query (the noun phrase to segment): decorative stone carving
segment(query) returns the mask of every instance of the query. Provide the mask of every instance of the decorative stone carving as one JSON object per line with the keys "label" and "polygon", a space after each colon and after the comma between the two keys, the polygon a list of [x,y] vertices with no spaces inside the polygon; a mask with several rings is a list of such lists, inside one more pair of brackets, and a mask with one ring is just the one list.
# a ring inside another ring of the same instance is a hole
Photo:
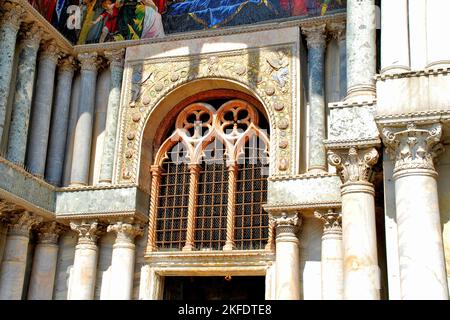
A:
{"label": "decorative stone carving", "polygon": [[82,53],[78,54],[78,57],[77,57],[80,62],[81,66],[81,70],[85,70],[97,72],[97,70],[101,63],[101,58],[100,60],[96,52],[84,52],[86,53]]}
{"label": "decorative stone carving", "polygon": [[40,54],[39,59],[49,59],[52,61],[56,64],[61,55],[61,51],[54,40],[44,42],[41,46],[41,50]]}
{"label": "decorative stone carving", "polygon": [[12,215],[9,227],[9,233],[13,235],[17,235],[24,236],[28,237],[30,231],[32,227],[42,222],[43,218],[35,215],[25,210],[23,213]]}
{"label": "decorative stone carving", "polygon": [[117,223],[112,224],[107,227],[107,232],[115,232],[117,236],[116,241],[116,243],[133,243],[136,236],[142,236],[143,234],[143,229],[141,226],[128,223],[121,222],[117,222]]}
{"label": "decorative stone carving", "polygon": [[96,221],[91,222],[82,220],[83,221],[70,222],[70,226],[72,230],[76,231],[78,234],[78,244],[95,244],[98,238],[98,235],[100,231],[99,229],[98,222]]}
{"label": "decorative stone carving", "polygon": [[21,44],[22,46],[26,46],[34,48],[38,48],[43,34],[43,30],[37,25],[34,23],[27,23],[29,24],[24,24],[23,28],[20,31]]}
{"label": "decorative stone carving", "polygon": [[64,229],[63,227],[58,224],[54,221],[52,222],[48,222],[41,225],[38,231],[38,241],[39,243],[50,244],[57,244],[58,239],[60,234]]}
{"label": "decorative stone carving", "polygon": [[274,222],[276,229],[276,238],[278,239],[284,236],[296,234],[298,231],[302,223],[302,218],[297,212],[293,213],[288,213],[284,212],[279,216],[273,216],[272,218]]}
{"label": "decorative stone carving", "polygon": [[73,56],[66,56],[62,58],[61,58],[59,62],[59,72],[73,72],[76,68],[76,62]]}
{"label": "decorative stone carving", "polygon": [[124,68],[124,63],[125,49],[121,49],[119,50],[109,51],[105,51],[105,56],[108,60],[111,68]]}
{"label": "decorative stone carving", "polygon": [[330,33],[333,38],[339,41],[341,41],[345,40],[346,36],[346,22],[344,21],[340,21],[342,22],[334,22],[330,23],[329,28]]}
{"label": "decorative stone carving", "polygon": [[6,26],[10,28],[17,30],[15,31],[19,30],[22,20],[26,12],[26,11],[20,4],[13,2],[7,1],[2,4],[2,11],[3,11],[0,16],[0,25]]}
{"label": "decorative stone carving", "polygon": [[324,234],[327,233],[335,233],[342,234],[342,215],[338,213],[334,212],[334,210],[329,210],[326,212],[316,211],[314,214],[315,217],[323,221],[324,223]]}
{"label": "decorative stone carving", "polygon": [[371,177],[372,167],[377,163],[379,156],[378,151],[374,148],[362,149],[358,149],[355,147],[351,147],[351,148],[343,150],[328,151],[328,161],[330,165],[335,166],[337,171],[340,176],[343,183],[354,182],[369,182]]}
{"label": "decorative stone carving", "polygon": [[326,24],[320,24],[322,25],[317,25],[305,27],[302,27],[302,31],[303,33],[306,37],[307,43],[308,48],[314,48],[324,50],[326,43],[326,34],[325,32],[326,28]]}
{"label": "decorative stone carving", "polygon": [[435,170],[434,165],[434,160],[442,151],[444,147],[440,143],[442,132],[442,124],[436,124],[420,127],[410,122],[406,127],[406,130],[402,128],[390,128],[386,127],[382,129],[382,137],[384,142],[387,147],[390,154],[396,160],[394,170],[395,173],[401,170],[412,169],[422,169]]}

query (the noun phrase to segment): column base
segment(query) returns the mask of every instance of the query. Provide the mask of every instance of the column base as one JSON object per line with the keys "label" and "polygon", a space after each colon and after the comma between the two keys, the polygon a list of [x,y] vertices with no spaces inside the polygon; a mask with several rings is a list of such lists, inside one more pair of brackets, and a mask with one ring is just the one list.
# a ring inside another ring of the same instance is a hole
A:
{"label": "column base", "polygon": [[189,245],[185,245],[182,249],[182,251],[194,251],[195,249],[195,247],[191,244],[187,244]]}
{"label": "column base", "polygon": [[359,85],[361,86],[356,86],[349,88],[348,87],[347,95],[345,99],[345,102],[349,103],[362,102],[371,101],[375,99],[376,99],[376,89],[375,85]]}
{"label": "column base", "polygon": [[236,249],[235,245],[236,244],[227,242],[223,248],[223,251],[231,251]]}

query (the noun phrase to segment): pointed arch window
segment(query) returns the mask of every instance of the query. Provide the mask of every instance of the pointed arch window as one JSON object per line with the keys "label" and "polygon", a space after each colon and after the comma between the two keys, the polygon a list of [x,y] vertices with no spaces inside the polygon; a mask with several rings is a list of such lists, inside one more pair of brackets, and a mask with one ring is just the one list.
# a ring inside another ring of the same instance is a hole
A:
{"label": "pointed arch window", "polygon": [[155,163],[151,168],[152,180],[150,206],[148,252],[172,250],[178,251],[207,250],[257,250],[272,247],[273,238],[269,228],[268,214],[263,211],[262,205],[266,203],[269,147],[269,140],[267,132],[259,126],[260,112],[245,100],[234,99],[221,104],[217,111],[211,104],[200,102],[189,105],[178,115],[173,132],[163,143],[156,154]]}

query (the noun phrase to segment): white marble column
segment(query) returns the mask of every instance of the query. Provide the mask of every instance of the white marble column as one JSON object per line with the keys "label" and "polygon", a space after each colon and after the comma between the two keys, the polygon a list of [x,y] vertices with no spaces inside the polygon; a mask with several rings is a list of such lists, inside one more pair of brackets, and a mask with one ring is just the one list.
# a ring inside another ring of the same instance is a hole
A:
{"label": "white marble column", "polygon": [[309,144],[308,161],[308,172],[312,173],[317,172],[325,172],[327,168],[325,147],[323,141],[326,137],[326,124],[324,78],[325,71],[324,67],[326,40],[325,30],[326,24],[302,28],[302,32],[306,35],[306,39],[308,47],[308,75],[309,117],[309,129],[308,140]]}
{"label": "white marble column", "polygon": [[428,0],[426,9],[427,15],[426,19],[427,25],[427,67],[435,69],[440,68],[450,68],[450,43],[444,33],[450,29],[450,21],[448,14],[450,11],[450,1],[446,0]]}
{"label": "white marble column", "polygon": [[274,217],[276,228],[276,300],[300,300],[301,295],[300,280],[300,245],[297,232],[301,223],[297,213],[288,214],[284,213],[280,216]]}
{"label": "white marble column", "polygon": [[2,139],[6,116],[6,112],[10,90],[14,56],[15,51],[17,34],[21,23],[25,13],[25,9],[18,4],[10,1],[4,1],[1,8],[3,12],[0,15],[0,96],[0,141]]}
{"label": "white marble column", "polygon": [[97,53],[94,52],[90,53],[82,53],[77,56],[81,64],[81,84],[78,108],[78,117],[75,130],[73,148],[73,159],[72,163],[70,185],[74,186],[79,185],[87,185],[89,181],[90,157],[92,140],[93,122],[95,98],[98,61]]}
{"label": "white marble column", "polygon": [[410,50],[410,62],[412,70],[420,70],[425,69],[427,62],[427,31],[426,10],[427,2],[422,0],[409,0],[408,3],[409,40]]}
{"label": "white marble column", "polygon": [[395,158],[394,172],[396,209],[400,266],[401,294],[403,299],[418,299],[449,300],[441,225],[437,181],[437,174],[433,161],[440,148],[440,141],[442,134],[442,124],[419,126],[409,124],[403,127],[391,128],[387,127],[382,130],[383,139],[389,151]]}
{"label": "white marble column", "polygon": [[375,0],[347,0],[347,80],[348,84],[347,99],[348,101],[372,100],[375,96],[375,84],[373,78],[376,72],[376,15]]}
{"label": "white marble column", "polygon": [[22,297],[22,293],[24,284],[29,240],[30,231],[33,226],[41,222],[43,219],[26,211],[19,214],[14,214],[9,225],[5,248],[0,270],[0,300],[20,300]]}
{"label": "white marble column", "polygon": [[324,300],[343,300],[343,286],[344,282],[343,277],[343,252],[341,215],[329,209],[328,212],[315,212],[315,216],[324,222],[321,251],[321,276],[322,298]]}
{"label": "white marble column", "polygon": [[42,34],[40,28],[35,24],[27,24],[22,28],[19,50],[19,58],[12,109],[8,140],[7,159],[20,165],[24,165],[25,160],[28,132],[32,101],[36,68],[36,59]]}
{"label": "white marble column", "polygon": [[106,121],[106,129],[102,158],[99,181],[102,184],[111,184],[112,180],[116,139],[118,125],[117,121],[118,121],[120,102],[121,89],[124,65],[124,56],[125,50],[121,48],[121,50],[109,52],[105,52],[105,55],[109,61],[111,73],[111,78]]}
{"label": "white marble column", "polygon": [[69,113],[71,98],[72,84],[75,67],[74,58],[71,56],[67,56],[60,61],[57,77],[55,103],[54,109],[52,113],[51,128],[49,140],[48,152],[45,173],[47,181],[57,186],[61,186],[64,166],[65,152],[67,138],[69,118]]}
{"label": "white marble column", "polygon": [[394,1],[382,1],[381,6],[381,74],[392,74],[410,71],[409,31],[408,24],[408,0],[396,0]]}
{"label": "white marble column", "polygon": [[38,232],[38,241],[34,253],[32,268],[28,292],[28,300],[50,300],[52,299],[55,280],[58,252],[58,238],[62,229],[54,222],[47,222],[41,226]]}
{"label": "white marble column", "polygon": [[30,126],[30,131],[27,149],[27,167],[32,173],[42,178],[44,177],[46,161],[48,141],[50,126],[56,68],[60,54],[60,50],[57,46],[55,42],[52,40],[46,42],[41,46],[41,50],[39,58],[39,63],[35,94]]}
{"label": "white marble column", "polygon": [[143,234],[143,230],[138,226],[128,223],[118,222],[112,225],[109,225],[107,231],[116,233],[116,239],[113,247],[111,267],[111,281],[110,286],[109,299],[116,300],[131,300],[132,296],[133,283],[135,260],[135,247],[134,240],[136,236]]}
{"label": "white marble column", "polygon": [[339,84],[340,98],[341,100],[345,98],[347,93],[347,65],[346,34],[346,26],[345,22],[335,22],[330,24],[329,30],[333,38],[337,40],[339,48]]}
{"label": "white marble column", "polygon": [[369,182],[371,174],[371,167],[377,163],[379,155],[375,148],[360,149],[353,148],[329,151],[329,164],[336,167],[343,183],[341,188],[342,202],[342,217],[344,264],[344,300],[380,300],[380,272],[378,264],[374,198],[375,192],[373,184]]}
{"label": "white marble column", "polygon": [[75,251],[75,255],[73,267],[71,275],[71,285],[68,294],[68,300],[93,300],[94,298],[98,253],[97,241],[98,237],[98,223],[96,222],[80,221],[82,222],[71,222],[70,226],[74,231],[78,232],[78,242]]}

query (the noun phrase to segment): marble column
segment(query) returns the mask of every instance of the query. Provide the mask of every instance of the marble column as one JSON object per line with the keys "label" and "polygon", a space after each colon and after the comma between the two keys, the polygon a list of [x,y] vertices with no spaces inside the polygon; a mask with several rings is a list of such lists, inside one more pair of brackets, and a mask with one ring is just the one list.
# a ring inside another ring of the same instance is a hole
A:
{"label": "marble column", "polygon": [[117,124],[119,113],[121,89],[124,65],[124,56],[125,50],[121,48],[121,50],[109,52],[105,52],[105,55],[109,61],[111,73],[110,89],[108,103],[106,122],[106,129],[100,172],[99,182],[102,184],[111,184],[112,182],[114,159],[118,122]]}
{"label": "marble column", "polygon": [[324,79],[324,65],[326,41],[325,29],[326,24],[302,28],[302,31],[306,36],[308,48],[308,76],[309,90],[308,94],[309,98],[309,133],[308,172],[325,172],[327,168],[325,147],[323,141],[326,137],[326,125]]}
{"label": "marble column", "polygon": [[321,276],[322,298],[324,300],[343,300],[343,259],[342,236],[342,232],[341,215],[329,209],[328,212],[315,212],[315,216],[324,222],[321,250]]}
{"label": "marble column", "polygon": [[134,240],[136,236],[143,234],[143,230],[138,226],[127,223],[119,222],[108,226],[108,232],[116,232],[116,239],[113,247],[111,267],[111,278],[109,295],[109,299],[116,300],[131,300],[132,296],[133,283],[135,260],[135,247]]}
{"label": "marble column", "polygon": [[433,162],[441,147],[442,125],[440,124],[417,126],[412,123],[402,127],[393,128],[385,127],[382,131],[383,139],[389,151],[395,158],[394,174],[395,188],[396,213],[398,233],[398,244],[400,265],[401,299],[418,299],[449,300],[441,225],[437,181],[437,174]]}
{"label": "marble column", "polygon": [[68,300],[93,300],[94,298],[98,253],[97,241],[98,237],[98,223],[96,222],[80,221],[82,222],[71,222],[70,226],[74,231],[78,232],[78,242],[75,251],[75,255],[71,278],[71,285],[68,294]]}
{"label": "marble column", "polygon": [[278,217],[274,217],[276,228],[276,300],[300,300],[301,295],[300,282],[300,244],[297,236],[297,232],[301,222],[297,213],[289,214],[284,213]]}
{"label": "marble column", "polygon": [[410,71],[409,31],[408,24],[408,0],[398,0],[394,1],[381,1],[381,25],[382,29],[381,36],[381,74],[392,74]]}
{"label": "marble column", "polygon": [[42,178],[44,177],[50,124],[53,99],[53,94],[55,79],[55,74],[56,68],[60,54],[60,50],[54,41],[49,41],[43,44],[39,59],[38,75],[36,81],[36,90],[32,112],[27,150],[27,167],[32,173]]}
{"label": "marble column", "polygon": [[0,275],[0,300],[20,300],[22,297],[22,293],[24,284],[29,240],[30,231],[33,226],[41,222],[43,219],[26,211],[20,214],[16,214],[11,218],[6,241],[6,246],[4,250],[3,261],[1,262]]}
{"label": "marble column", "polygon": [[26,11],[19,4],[7,1],[2,4],[2,10],[3,12],[0,16],[0,44],[1,42],[0,51],[0,141],[2,139],[6,116],[6,112],[10,90],[15,49],[17,35],[24,15]]}
{"label": "marble column", "polygon": [[421,70],[425,69],[427,62],[427,30],[426,11],[427,1],[419,0],[408,0],[408,24],[410,39],[409,37],[410,57],[410,64],[412,70]]}
{"label": "marble column", "polygon": [[351,101],[366,100],[373,100],[375,97],[375,84],[373,78],[376,72],[376,13],[375,0],[347,0],[347,7],[347,79],[348,85],[347,96],[347,100]]}
{"label": "marble column", "polygon": [[354,147],[347,149],[329,151],[329,163],[337,169],[343,183],[341,187],[342,205],[342,219],[344,262],[344,300],[380,300],[380,271],[378,265],[374,198],[375,192],[373,184],[369,182],[371,175],[371,168],[377,163],[379,155],[375,148],[358,149]]}
{"label": "marble column", "polygon": [[450,20],[448,17],[448,13],[450,10],[450,1],[446,0],[428,0],[426,6],[426,12],[427,34],[426,32],[427,40],[427,68],[431,68],[436,69],[441,68],[445,69],[450,67],[450,42],[446,40],[444,35],[443,37],[443,31],[450,29]]}
{"label": "marble column", "polygon": [[98,61],[97,53],[94,52],[90,53],[82,53],[77,56],[81,64],[81,84],[78,108],[78,117],[75,130],[73,148],[73,159],[72,163],[70,185],[72,186],[83,185],[87,185],[89,181],[89,176],[90,158],[92,139],[93,122],[95,98]]}
{"label": "marble column", "polygon": [[28,292],[28,300],[50,300],[52,299],[55,280],[58,254],[58,238],[62,229],[54,222],[48,222],[41,226],[38,232],[38,241],[35,248],[31,274]]}
{"label": "marble column", "polygon": [[330,32],[333,38],[337,40],[339,48],[339,83],[340,99],[345,99],[347,92],[347,65],[346,54],[347,56],[346,50],[346,26],[345,22],[336,22],[330,24]]}
{"label": "marble column", "polygon": [[26,24],[21,32],[21,37],[19,51],[19,59],[16,80],[14,97],[13,101],[10,126],[8,139],[7,160],[24,166],[25,160],[29,123],[32,101],[36,67],[36,61],[37,53],[42,34],[40,28],[34,24]]}
{"label": "marble column", "polygon": [[55,104],[52,117],[47,159],[45,173],[47,181],[56,186],[61,186],[64,164],[64,159],[67,137],[71,97],[72,85],[75,67],[74,59],[72,56],[68,56],[60,61],[57,77]]}

